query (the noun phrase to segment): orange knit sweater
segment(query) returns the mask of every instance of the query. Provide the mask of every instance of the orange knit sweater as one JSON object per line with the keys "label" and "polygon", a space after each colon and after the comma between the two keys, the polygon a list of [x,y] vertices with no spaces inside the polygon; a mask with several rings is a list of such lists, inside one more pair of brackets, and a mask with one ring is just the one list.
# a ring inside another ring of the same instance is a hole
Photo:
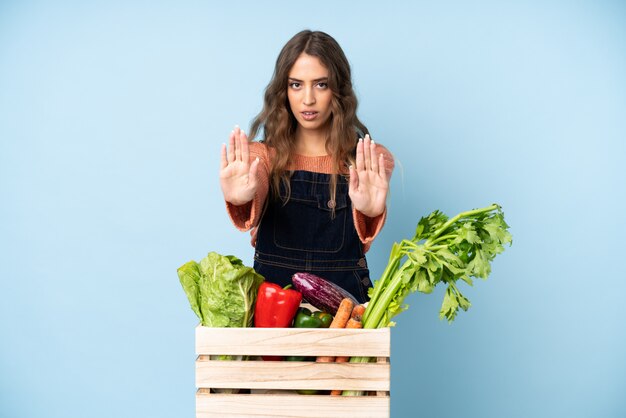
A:
{"label": "orange knit sweater", "polygon": [[[269,175],[271,171],[271,155],[272,149],[259,142],[250,142],[250,163],[258,157],[260,161],[257,172],[258,186],[255,198],[249,203],[239,206],[226,202],[227,211],[229,216],[236,228],[242,231],[248,231],[258,225],[263,207],[269,191]],[[365,215],[353,208],[353,218],[357,233],[364,246],[364,253],[370,248],[372,242],[383,227],[386,217],[386,210],[379,216],[372,218]],[[291,160],[287,170],[301,170],[333,175],[331,156],[308,157],[296,154]],[[380,144],[376,144],[377,149],[376,154],[382,153],[385,160],[385,168],[389,179],[394,167],[394,159],[390,152]]]}

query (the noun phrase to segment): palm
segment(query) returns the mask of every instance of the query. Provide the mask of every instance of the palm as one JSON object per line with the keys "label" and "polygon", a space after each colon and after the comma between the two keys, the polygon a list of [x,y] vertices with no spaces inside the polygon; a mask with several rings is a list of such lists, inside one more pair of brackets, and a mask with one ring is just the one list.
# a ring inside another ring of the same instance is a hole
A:
{"label": "palm", "polygon": [[257,159],[251,165],[249,162],[249,151],[247,137],[238,127],[230,135],[228,149],[225,144],[222,147],[220,173],[220,184],[226,201],[236,205],[242,205],[252,200],[257,189],[256,175]]}
{"label": "palm", "polygon": [[366,135],[365,141],[360,141],[357,146],[356,161],[356,168],[351,168],[349,190],[349,194],[354,208],[367,216],[374,217],[382,214],[385,208],[387,195],[389,186],[382,156],[376,156],[375,145]]}
{"label": "palm", "polygon": [[238,161],[231,163],[226,167],[220,171],[220,181],[222,189],[231,191],[236,193],[237,192],[245,194],[250,189],[249,178],[249,163]]}

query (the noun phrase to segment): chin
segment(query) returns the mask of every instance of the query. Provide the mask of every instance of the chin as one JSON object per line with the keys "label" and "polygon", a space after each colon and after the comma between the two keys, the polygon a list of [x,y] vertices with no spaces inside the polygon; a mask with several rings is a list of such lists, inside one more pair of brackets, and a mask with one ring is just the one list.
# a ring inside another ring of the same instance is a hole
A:
{"label": "chin", "polygon": [[325,129],[329,127],[329,121],[328,119],[324,121],[315,121],[297,120],[301,127],[305,129],[312,130]]}

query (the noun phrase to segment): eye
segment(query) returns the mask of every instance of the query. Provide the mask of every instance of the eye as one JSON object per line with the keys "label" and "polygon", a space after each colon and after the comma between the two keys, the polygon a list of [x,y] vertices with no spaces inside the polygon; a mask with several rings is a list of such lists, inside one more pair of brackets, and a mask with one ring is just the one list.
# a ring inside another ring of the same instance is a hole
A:
{"label": "eye", "polygon": [[289,82],[289,87],[290,87],[294,89],[298,89],[300,87],[300,83],[296,82],[291,82],[290,84]]}
{"label": "eye", "polygon": [[325,82],[321,82],[317,84],[319,88],[324,89],[328,88],[328,83]]}

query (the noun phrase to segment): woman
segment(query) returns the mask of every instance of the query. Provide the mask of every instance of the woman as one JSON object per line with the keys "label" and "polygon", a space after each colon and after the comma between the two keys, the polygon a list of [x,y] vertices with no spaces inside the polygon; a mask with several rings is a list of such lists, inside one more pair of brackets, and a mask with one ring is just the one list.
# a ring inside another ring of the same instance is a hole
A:
{"label": "woman", "polygon": [[305,30],[295,35],[283,48],[278,56],[273,77],[266,89],[263,109],[252,123],[250,138],[254,138],[262,126],[264,139],[260,142],[249,142],[245,133],[238,126],[231,132],[228,146],[223,144],[221,153],[220,182],[229,215],[236,227],[243,231],[255,228],[252,241],[255,247],[254,268],[269,281],[284,285],[291,283],[291,276],[296,272],[310,272],[338,284],[352,294],[361,302],[368,300],[367,290],[371,285],[365,254],[384,224],[389,180],[394,164],[392,155],[383,147],[371,140],[367,129],[356,116],[357,100],[352,87],[350,66],[338,43],[330,36],[322,32]]}

